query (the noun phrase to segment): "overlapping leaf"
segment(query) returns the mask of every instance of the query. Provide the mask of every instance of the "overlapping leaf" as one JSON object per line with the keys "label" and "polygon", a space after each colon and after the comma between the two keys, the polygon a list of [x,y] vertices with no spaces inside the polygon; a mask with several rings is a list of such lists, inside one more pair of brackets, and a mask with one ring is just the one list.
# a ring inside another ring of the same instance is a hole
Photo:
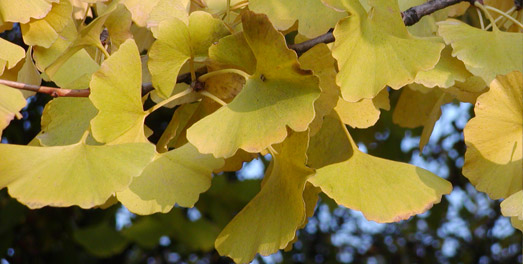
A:
{"label": "overlapping leaf", "polygon": [[130,183],[132,178],[138,176],[151,159],[155,148],[150,144],[138,143],[109,146],[89,146],[81,142],[73,145],[50,147],[36,147],[2,144],[0,146],[0,155],[3,159],[0,163],[0,187],[8,187],[9,194],[17,200],[31,208],[39,208],[45,206],[54,206],[65,207],[75,205],[85,208],[89,208],[102,204],[113,194],[126,188]]}
{"label": "overlapping leaf", "polygon": [[58,2],[60,0],[29,0],[25,1],[13,0],[5,0],[0,2],[0,26],[7,22],[24,23],[29,22],[30,18],[34,18],[38,19],[42,18],[50,11],[52,7],[52,3]]}
{"label": "overlapping leaf", "polygon": [[485,192],[493,199],[505,198],[521,189],[523,180],[523,163],[522,158],[523,154],[522,137],[523,118],[521,114],[523,110],[523,76],[521,72],[513,72],[504,76],[498,76],[490,85],[490,90],[478,97],[474,110],[476,116],[469,121],[464,130],[465,141],[467,148],[463,173],[479,191]]}
{"label": "overlapping leaf", "polygon": [[157,40],[153,44],[149,53],[149,69],[152,76],[152,81],[153,85],[160,95],[165,98],[170,96],[175,85],[178,74],[183,64],[189,60],[201,60],[208,56],[208,48],[216,41],[229,33],[223,24],[220,20],[213,18],[209,13],[199,11],[191,14],[188,25],[176,18],[169,19],[161,22],[153,32]]}
{"label": "overlapping leaf", "polygon": [[60,33],[71,20],[72,4],[67,0],[60,0],[59,4],[55,4],[49,13],[44,18],[30,21],[29,23],[19,25],[20,26],[25,44],[34,46],[35,45],[41,46],[48,49],[58,38]]}
{"label": "overlapping leaf", "polygon": [[501,203],[501,211],[504,216],[511,217],[511,221],[513,226],[523,231],[523,189],[510,196]]}
{"label": "overlapping leaf", "polygon": [[18,90],[0,84],[0,138],[1,140],[2,131],[9,125],[10,121],[14,119],[15,116],[20,119],[23,116],[18,112],[26,105],[26,101],[22,93]]}
{"label": "overlapping leaf", "polygon": [[339,116],[342,122],[355,128],[367,128],[374,125],[378,120],[381,113],[380,108],[387,110],[390,108],[388,96],[389,96],[388,90],[384,89],[375,97],[371,99],[363,99],[357,102],[348,102],[339,97],[335,109]]}
{"label": "overlapping leaf", "polygon": [[446,43],[452,45],[453,50],[452,55],[463,61],[467,69],[473,74],[481,77],[488,85],[498,74],[506,74],[515,70],[523,72],[523,54],[522,50],[523,44],[523,38],[521,33],[502,32],[495,27],[491,32],[472,27],[462,22],[452,19],[437,23],[439,27],[438,34],[442,36]]}
{"label": "overlapping leaf", "polygon": [[301,69],[297,61],[296,54],[287,48],[283,36],[275,30],[264,15],[260,15],[250,12],[244,12],[242,19],[245,37],[257,60],[256,72],[248,78],[245,86],[231,103],[199,121],[187,130],[187,139],[203,153],[211,153],[217,157],[231,157],[240,148],[250,152],[259,152],[271,145],[283,141],[287,135],[287,126],[296,131],[305,131],[315,116],[313,104],[320,94],[319,83],[318,79],[309,72]]}
{"label": "overlapping leaf", "polygon": [[307,132],[291,134],[282,144],[275,147],[279,154],[273,154],[273,165],[266,173],[262,189],[234,218],[224,229],[217,238],[215,245],[219,253],[231,257],[236,263],[246,263],[251,261],[257,253],[264,255],[268,255],[286,247],[294,239],[296,231],[306,220],[306,210],[304,198],[304,191],[307,178],[315,171],[305,166],[308,136]]}
{"label": "overlapping leaf", "polygon": [[[426,170],[416,167],[412,165],[374,157],[359,151],[356,145],[339,120],[332,116],[327,116],[323,124],[329,122],[338,123],[327,127],[337,127],[336,131],[326,131],[326,133],[333,133],[340,134],[347,133],[341,142],[332,143],[336,147],[332,151],[335,155],[339,155],[339,149],[350,149],[349,156],[346,160],[317,169],[316,175],[308,179],[312,184],[321,188],[323,192],[340,204],[352,209],[361,211],[368,220],[379,222],[393,222],[406,219],[413,215],[422,213],[440,201],[442,195],[450,193],[452,188],[450,183]],[[329,164],[327,157],[322,159],[324,164]],[[341,135],[332,138],[342,139]],[[321,129],[317,136],[322,134]]]}
{"label": "overlapping leaf", "polygon": [[16,66],[16,65],[20,60],[24,58],[25,54],[25,52],[23,48],[19,46],[1,38],[0,39],[0,50],[2,50],[2,53],[0,53],[0,75],[2,75],[5,69],[10,69]]}
{"label": "overlapping leaf", "polygon": [[201,193],[207,190],[211,184],[212,171],[224,165],[223,159],[217,159],[210,155],[206,155],[200,154],[190,143],[168,152],[158,155],[156,159],[148,165],[140,176],[134,179],[129,188],[117,194],[117,199],[132,212],[139,214],[150,214],[158,212],[166,213],[172,209],[175,204],[185,207],[193,207]]}
{"label": "overlapping leaf", "polygon": [[326,32],[336,24],[338,20],[346,16],[345,13],[339,12],[324,5],[321,0],[307,0],[309,1],[293,0],[282,1],[276,0],[249,0],[249,9],[256,12],[267,14],[270,20],[278,30],[285,30],[289,28],[298,20],[298,32],[310,38],[313,38]]}
{"label": "overlapping leaf", "polygon": [[97,141],[111,143],[134,142],[148,142],[144,132],[144,121],[147,114],[143,109],[141,98],[141,64],[139,52],[134,40],[130,39],[123,43],[118,51],[102,64],[101,68],[93,76],[90,84],[91,90],[90,99],[99,112],[91,122],[91,128],[94,136]]}
{"label": "overlapping leaf", "polygon": [[429,39],[414,38],[407,31],[401,19],[399,8],[395,0],[372,0],[369,3],[372,9],[367,13],[358,1],[342,0],[342,5],[352,14],[348,18],[341,20],[334,29],[335,42],[332,55],[337,59],[340,71],[337,76],[337,82],[341,89],[342,97],[347,101],[354,102],[364,98],[373,98],[387,85],[396,90],[413,81],[418,72],[431,69],[435,66],[440,57],[440,53],[444,45]]}

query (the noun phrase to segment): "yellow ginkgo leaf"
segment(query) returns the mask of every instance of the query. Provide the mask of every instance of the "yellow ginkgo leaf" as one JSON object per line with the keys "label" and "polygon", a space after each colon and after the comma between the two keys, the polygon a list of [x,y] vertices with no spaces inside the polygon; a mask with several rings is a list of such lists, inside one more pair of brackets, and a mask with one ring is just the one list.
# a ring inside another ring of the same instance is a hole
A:
{"label": "yellow ginkgo leaf", "polygon": [[[349,158],[344,161],[336,163],[317,169],[316,175],[308,179],[312,184],[321,188],[323,192],[333,199],[339,204],[355,210],[360,210],[367,219],[382,223],[399,221],[428,210],[434,204],[440,202],[442,194],[449,194],[452,188],[450,183],[428,171],[409,164],[402,163],[371,156],[360,151],[341,122],[333,116],[327,116],[323,123],[336,123],[330,126],[337,129],[328,133],[345,134],[344,140],[331,144],[344,145],[351,150],[348,152]],[[342,138],[341,134],[334,138]],[[318,135],[322,134],[321,130]],[[336,149],[340,149],[339,145]]]}
{"label": "yellow ginkgo leaf", "polygon": [[50,11],[52,7],[52,3],[56,3],[60,0],[28,0],[24,1],[14,0],[4,0],[0,2],[0,26],[6,22],[25,23],[29,22],[30,18],[34,18],[39,19],[44,17]]}
{"label": "yellow ginkgo leaf", "polygon": [[452,54],[464,63],[467,69],[473,74],[481,77],[488,85],[497,75],[510,73],[515,70],[523,72],[523,38],[521,33],[502,32],[495,27],[491,32],[472,27],[460,21],[452,19],[437,23],[439,27],[438,34],[442,36],[446,43],[451,45],[453,49]]}
{"label": "yellow ginkgo leaf", "polygon": [[140,27],[145,27],[148,19],[153,8],[157,5],[160,0],[151,0],[147,1],[137,0],[124,0],[120,2],[125,5],[125,6],[130,12],[132,16],[132,20]]}
{"label": "yellow ginkgo leaf", "polygon": [[83,208],[88,208],[105,203],[111,195],[126,188],[130,183],[132,178],[138,176],[146,165],[150,162],[154,152],[154,145],[142,143],[125,144],[110,146],[94,146],[86,145],[81,142],[73,145],[50,147],[34,147],[4,144],[0,144],[0,155],[2,159],[0,163],[0,188],[7,186],[10,195],[31,208],[39,208],[45,206],[55,206],[64,207],[77,205]]}
{"label": "yellow ginkgo leaf", "polygon": [[337,11],[324,5],[321,0],[309,0],[305,1],[299,0],[289,0],[285,1],[273,0],[249,0],[249,9],[255,12],[267,14],[270,20],[278,30],[285,30],[289,28],[298,20],[298,32],[310,38],[313,38],[325,33],[337,23],[337,21],[346,16],[346,13]]}
{"label": "yellow ginkgo leaf", "polygon": [[33,46],[37,45],[48,49],[58,38],[60,33],[67,25],[71,21],[72,4],[67,0],[60,0],[59,4],[55,4],[50,12],[42,19],[32,20],[28,23],[19,25],[20,26],[25,44]]}
{"label": "yellow ginkgo leaf", "polygon": [[335,109],[339,116],[342,122],[354,128],[367,128],[374,125],[379,119],[381,113],[380,108],[388,110],[389,106],[388,92],[385,88],[372,99],[362,99],[357,102],[348,102],[339,97]]}
{"label": "yellow ginkgo leaf", "polygon": [[339,87],[336,84],[335,80],[337,72],[335,66],[336,62],[332,56],[330,50],[326,44],[321,43],[315,46],[300,56],[299,61],[303,68],[312,70],[314,74],[318,77],[321,90],[322,90],[319,98],[315,101],[314,106],[316,114],[314,119],[310,126],[311,135],[314,135],[321,127],[324,116],[330,113],[337,103],[340,93]]}
{"label": "yellow ginkgo leaf", "polygon": [[24,58],[25,54],[25,50],[21,47],[6,40],[0,37],[0,50],[3,50],[0,54],[0,75],[2,75],[5,69],[10,69],[16,66],[18,62]]}
{"label": "yellow ginkgo leaf", "polygon": [[154,28],[158,26],[162,21],[171,19],[176,18],[182,21],[187,24],[189,20],[189,13],[192,0],[175,0],[177,1],[169,0],[160,0],[151,11],[147,20],[147,28]]}
{"label": "yellow ginkgo leaf", "polygon": [[160,96],[167,98],[171,93],[175,85],[178,74],[183,64],[190,59],[201,61],[208,55],[208,48],[216,41],[229,33],[221,20],[213,18],[209,13],[198,11],[191,14],[188,25],[176,18],[162,21],[153,33],[157,40],[153,44],[149,52],[149,60],[148,65],[152,78],[153,85],[158,92]]}
{"label": "yellow ginkgo leaf", "polygon": [[450,102],[454,98],[451,94],[447,93],[442,89],[436,88],[429,89],[420,85],[412,84],[403,88],[399,99],[395,107],[392,118],[394,123],[407,128],[415,128],[423,125],[423,130],[420,139],[419,147],[421,151],[428,142],[436,122],[441,117],[441,106]]}
{"label": "yellow ginkgo leaf", "polygon": [[504,216],[511,218],[511,222],[513,226],[523,232],[523,189],[510,196],[501,203],[501,211]]}
{"label": "yellow ginkgo leaf", "polygon": [[26,101],[22,93],[18,90],[8,87],[4,85],[0,84],[0,137],[1,139],[2,132],[9,124],[11,120],[13,120],[15,116],[19,119],[23,117],[19,112],[22,108],[26,106]]}
{"label": "yellow ginkgo leaf", "polygon": [[42,116],[41,127],[41,132],[37,137],[42,145],[47,146],[60,146],[73,144],[79,141],[89,126],[91,119],[95,117],[97,110],[88,98],[63,98],[56,98],[47,104],[44,109]]}
{"label": "yellow ginkgo leaf", "polygon": [[236,263],[249,263],[257,253],[266,256],[286,247],[294,238],[298,229],[306,219],[306,210],[304,198],[304,191],[307,178],[315,171],[305,166],[308,132],[292,133],[281,145],[274,146],[279,154],[274,153],[272,169],[266,172],[264,183],[260,191],[234,218],[222,231],[216,240],[215,246],[220,254],[230,256]]}
{"label": "yellow ginkgo leaf", "polygon": [[426,71],[421,71],[417,74],[414,82],[421,84],[427,87],[433,87],[437,86],[443,88],[448,88],[454,85],[456,81],[460,82],[464,82],[473,75],[469,72],[467,70],[462,62],[451,55],[452,50],[449,45],[443,49],[443,50],[439,61],[433,69]]}
{"label": "yellow ginkgo leaf", "polygon": [[436,65],[440,57],[440,53],[445,45],[431,39],[415,38],[409,34],[401,18],[401,14],[396,0],[369,0],[371,8],[368,14],[358,1],[342,0],[343,5],[351,15],[337,24],[334,31],[335,41],[333,49],[333,55],[338,62],[339,70],[337,77],[337,82],[341,89],[342,96],[346,101],[355,102],[363,98],[373,98],[387,85],[394,89],[398,89],[407,84],[413,82],[415,77],[418,72],[431,69]]}
{"label": "yellow ginkgo leaf", "polygon": [[490,90],[478,97],[474,110],[476,116],[469,121],[464,130],[464,136],[467,147],[463,169],[463,173],[479,191],[485,192],[493,199],[505,198],[522,189],[521,184],[523,180],[523,163],[522,158],[523,144],[523,118],[521,114],[523,110],[523,76],[521,72],[513,72],[504,76],[498,76],[490,85]]}
{"label": "yellow ginkgo leaf", "polygon": [[102,63],[101,68],[93,76],[90,85],[91,90],[90,99],[99,112],[91,122],[91,127],[94,138],[98,141],[108,143],[143,142],[148,142],[144,130],[144,121],[147,114],[143,109],[141,97],[141,64],[139,52],[134,40],[130,39],[121,45],[119,50],[108,59]]}
{"label": "yellow ginkgo leaf", "polygon": [[260,152],[272,144],[282,142],[287,135],[287,126],[296,131],[305,131],[315,116],[313,104],[320,94],[318,78],[309,71],[302,70],[298,64],[295,52],[287,48],[283,35],[273,28],[266,16],[245,11],[242,17],[245,38],[252,50],[257,60],[256,72],[248,78],[244,88],[234,99],[231,103],[221,108],[214,113],[202,119],[187,130],[187,139],[203,153],[211,153],[216,157],[231,157],[240,148],[250,152]]}
{"label": "yellow ginkgo leaf", "polygon": [[193,207],[198,200],[200,193],[204,192],[211,186],[212,171],[225,165],[223,159],[217,159],[210,155],[204,155],[199,153],[194,146],[187,144],[179,148],[157,155],[157,158],[146,167],[141,175],[133,180],[130,187],[121,192],[117,193],[118,200],[132,212],[140,215],[151,214],[159,212],[167,213],[173,208],[175,204],[185,207]]}
{"label": "yellow ginkgo leaf", "polygon": [[209,48],[209,58],[215,63],[223,67],[237,68],[249,74],[253,74],[256,69],[256,58],[248,44],[243,33],[240,32],[220,39],[217,44],[213,45]]}
{"label": "yellow ginkgo leaf", "polygon": [[111,53],[117,51],[120,45],[128,39],[133,38],[131,31],[131,25],[132,23],[131,14],[124,5],[118,5],[116,9],[109,16],[105,22],[104,26],[106,27],[109,35],[110,49]]}

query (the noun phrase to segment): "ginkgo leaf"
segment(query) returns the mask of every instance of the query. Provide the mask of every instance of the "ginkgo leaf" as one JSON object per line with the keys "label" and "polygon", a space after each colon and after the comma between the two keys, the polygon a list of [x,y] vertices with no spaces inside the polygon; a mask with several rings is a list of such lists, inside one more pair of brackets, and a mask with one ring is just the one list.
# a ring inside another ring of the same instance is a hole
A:
{"label": "ginkgo leaf", "polygon": [[161,22],[153,32],[157,40],[153,44],[149,52],[149,60],[148,64],[152,79],[153,85],[161,96],[167,98],[171,93],[176,83],[176,79],[183,64],[189,60],[201,60],[207,56],[208,49],[215,41],[228,34],[228,32],[222,21],[214,18],[209,13],[198,11],[190,15],[188,25],[176,18],[169,19]]}
{"label": "ginkgo leaf", "polygon": [[418,72],[414,81],[415,82],[431,88],[437,86],[443,88],[448,88],[454,85],[457,81],[461,82],[465,82],[467,78],[471,77],[473,75],[465,69],[465,64],[451,55],[452,50],[449,45],[443,49],[443,50],[439,61],[433,69],[426,71],[422,71]]}
{"label": "ginkgo leaf", "polygon": [[275,147],[279,154],[274,153],[272,169],[266,173],[263,186],[260,191],[231,221],[222,231],[216,240],[215,246],[220,254],[230,256],[236,263],[249,263],[257,253],[265,256],[284,248],[294,239],[296,231],[306,219],[306,209],[303,195],[307,178],[315,171],[305,166],[306,158],[305,154],[308,143],[308,132],[292,133],[282,144]]}
{"label": "ginkgo leaf", "polygon": [[217,44],[213,44],[209,49],[209,58],[224,68],[228,67],[239,69],[249,74],[253,74],[256,70],[256,58],[248,44],[243,33],[240,32],[235,34],[221,38]]}
{"label": "ginkgo leaf", "polygon": [[299,57],[299,61],[303,69],[310,69],[319,79],[320,88],[322,90],[319,98],[315,101],[314,106],[316,114],[314,119],[310,126],[310,132],[312,136],[319,130],[322,124],[323,117],[331,112],[334,107],[336,106],[340,93],[339,87],[336,85],[335,78],[337,72],[335,67],[336,62],[332,56],[330,50],[326,44],[321,43],[310,49]]}
{"label": "ginkgo leaf", "polygon": [[82,26],[78,32],[74,40],[59,56],[49,67],[45,69],[46,73],[51,76],[55,74],[63,65],[72,56],[82,49],[86,47],[92,46],[101,49],[105,50],[101,42],[100,37],[101,32],[102,33],[104,24],[113,11],[118,7],[118,1],[113,1],[105,8],[104,12],[97,17],[86,26]]}
{"label": "ginkgo leaf", "polygon": [[279,30],[285,30],[291,27],[298,20],[298,32],[310,38],[316,37],[326,32],[336,24],[338,20],[346,16],[346,13],[337,11],[326,6],[319,0],[310,0],[306,1],[298,0],[289,0],[285,1],[273,0],[249,0],[249,9],[255,12],[267,14],[268,17],[275,27]]}
{"label": "ginkgo leaf", "polygon": [[0,37],[0,50],[3,50],[0,54],[0,75],[2,75],[5,69],[10,69],[16,66],[18,62],[24,58],[25,54],[25,50],[21,47],[6,40]]}
{"label": "ginkgo leaf", "polygon": [[60,146],[73,144],[79,141],[89,126],[91,119],[94,118],[97,112],[91,101],[86,98],[57,98],[46,104],[42,115],[41,128],[41,132],[37,137],[42,145],[47,146]]}
{"label": "ginkgo leaf", "polygon": [[463,169],[463,173],[478,190],[487,193],[491,199],[505,198],[521,189],[521,185],[523,181],[522,164],[523,141],[522,136],[523,118],[521,114],[523,110],[523,76],[521,72],[513,72],[504,76],[498,76],[490,85],[490,90],[478,97],[474,110],[476,116],[469,121],[464,129],[464,136],[467,147]]}
{"label": "ginkgo leaf", "polygon": [[[57,59],[62,55],[62,54],[76,38],[78,33],[73,19],[70,19],[69,23],[65,27],[59,34],[59,36],[48,49],[40,46],[34,46],[33,49],[34,50],[33,55],[35,62],[37,68],[42,72],[48,67]],[[46,73],[52,78],[53,74]]]}
{"label": "ginkgo leaf", "polygon": [[436,122],[441,117],[441,106],[452,101],[453,96],[438,88],[429,89],[420,85],[411,84],[402,89],[402,92],[394,110],[392,118],[394,123],[407,128],[415,128],[423,125],[423,130],[420,139],[419,147],[421,151],[428,142]]}
{"label": "ginkgo leaf", "polygon": [[59,33],[64,29],[71,19],[72,5],[68,0],[61,0],[58,4],[54,5],[50,12],[42,19],[32,20],[28,23],[19,25],[20,26],[25,44],[33,46],[36,45],[48,48],[56,41],[59,36]]}
{"label": "ginkgo leaf", "polygon": [[132,19],[136,24],[137,25],[141,27],[145,27],[147,25],[146,23],[149,16],[154,7],[157,5],[160,0],[151,0],[147,1],[137,0],[125,0],[121,1],[130,12],[132,15]]}
{"label": "ginkgo leaf", "polygon": [[497,75],[506,74],[515,70],[523,72],[523,53],[521,47],[523,47],[523,39],[520,33],[502,32],[495,27],[491,32],[472,27],[460,21],[452,19],[449,19],[438,23],[439,28],[438,33],[442,36],[446,43],[451,45],[453,49],[452,55],[456,57],[463,62],[468,70],[473,74],[481,77],[488,85]]}
{"label": "ginkgo leaf", "polygon": [[440,53],[445,45],[431,39],[413,38],[408,32],[401,18],[401,13],[395,0],[373,0],[369,1],[371,8],[368,14],[358,1],[342,0],[343,5],[351,14],[348,18],[341,20],[336,26],[334,31],[335,41],[332,53],[338,62],[339,70],[336,81],[341,88],[342,97],[347,101],[352,102],[358,101],[363,98],[373,98],[387,85],[394,89],[398,89],[407,84],[412,82],[418,72],[431,69],[436,65],[440,57]]}
{"label": "ginkgo leaf", "polygon": [[[385,88],[372,99],[363,99],[357,102],[348,102],[339,97],[335,110],[338,114],[342,122],[354,128],[367,128],[374,125],[379,119],[381,113],[380,108],[388,110],[388,92]],[[383,106],[383,102],[385,102]]]}
{"label": "ginkgo leaf", "polygon": [[295,52],[287,48],[283,35],[273,28],[266,16],[244,11],[242,18],[245,38],[257,59],[256,72],[248,78],[245,86],[232,102],[194,124],[187,132],[187,139],[198,148],[201,153],[211,153],[216,157],[231,157],[240,148],[248,152],[259,152],[271,145],[283,141],[287,135],[287,126],[296,131],[305,131],[315,116],[313,104],[320,94],[318,78],[309,71],[302,70],[298,64]]}
{"label": "ginkgo leaf", "polygon": [[162,21],[167,20],[174,18],[180,19],[182,21],[187,24],[189,20],[189,13],[192,0],[175,0],[177,1],[169,0],[160,0],[156,5],[151,11],[147,20],[147,28],[154,28],[158,26]]}
{"label": "ginkgo leaf", "polygon": [[10,22],[25,23],[29,22],[30,18],[34,18],[39,19],[44,17],[50,11],[52,7],[52,3],[56,3],[60,0],[28,0],[24,1],[14,0],[4,0],[0,2],[0,25],[6,22]]}
{"label": "ginkgo leaf", "polygon": [[339,204],[355,210],[360,210],[367,219],[382,223],[399,221],[428,210],[434,204],[440,202],[442,194],[449,194],[452,188],[450,183],[428,171],[409,164],[402,163],[371,156],[360,151],[340,121],[331,116],[327,116],[323,123],[337,122],[337,129],[334,133],[345,134],[344,140],[332,144],[344,145],[351,149],[350,156],[347,160],[317,169],[316,175],[308,179],[312,184],[321,188],[323,192]]}
{"label": "ginkgo leaf", "polygon": [[144,130],[144,121],[147,114],[143,109],[141,97],[141,62],[139,52],[134,40],[129,39],[120,46],[119,50],[108,59],[102,63],[100,70],[94,73],[90,84],[91,92],[89,97],[92,102],[99,112],[91,122],[91,127],[94,138],[99,141],[113,144],[125,142],[148,142]]}
{"label": "ginkgo leaf", "polygon": [[133,37],[130,30],[132,22],[131,13],[122,5],[118,5],[116,9],[111,13],[107,19],[104,24],[107,29],[111,46],[110,47],[110,51],[113,52],[117,51],[119,47],[124,41]]}
{"label": "ginkgo leaf", "polygon": [[72,234],[73,238],[89,252],[95,256],[104,257],[109,257],[115,254],[117,254],[123,251],[129,243],[129,241],[113,227],[109,226],[106,222],[102,222],[104,223],[75,230]]}
{"label": "ginkgo leaf", "polygon": [[142,143],[125,144],[110,146],[92,146],[78,143],[73,145],[49,147],[36,147],[2,144],[0,146],[0,155],[3,159],[0,163],[0,188],[7,186],[10,195],[31,208],[39,208],[45,206],[54,206],[65,207],[75,205],[85,208],[89,208],[102,204],[113,194],[126,188],[130,183],[132,178],[139,175],[152,158],[154,151],[154,145]]}
{"label": "ginkgo leaf", "polygon": [[210,155],[200,154],[194,146],[187,144],[181,147],[162,154],[157,155],[157,158],[146,167],[141,175],[133,180],[130,187],[121,192],[117,193],[118,200],[132,212],[143,215],[160,212],[167,213],[177,204],[184,207],[193,207],[197,201],[200,194],[208,189],[211,185],[212,171],[225,165],[223,159],[217,159]]}
{"label": "ginkgo leaf", "polygon": [[523,191],[521,190],[510,196],[501,203],[501,211],[503,215],[511,218],[511,222],[513,226],[523,232]]}
{"label": "ginkgo leaf", "polygon": [[8,87],[4,85],[0,84],[0,138],[1,140],[2,131],[9,125],[10,121],[14,119],[15,116],[20,119],[22,116],[19,112],[22,108],[26,106],[26,101],[22,93],[18,90]]}

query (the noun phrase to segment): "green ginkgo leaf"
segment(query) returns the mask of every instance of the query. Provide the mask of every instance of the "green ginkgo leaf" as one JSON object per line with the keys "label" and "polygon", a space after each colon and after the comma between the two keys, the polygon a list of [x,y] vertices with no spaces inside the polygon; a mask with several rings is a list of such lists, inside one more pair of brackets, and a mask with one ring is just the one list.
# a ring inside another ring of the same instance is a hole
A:
{"label": "green ginkgo leaf", "polygon": [[521,184],[523,180],[523,163],[522,158],[523,144],[523,118],[521,114],[523,110],[523,76],[521,72],[513,72],[504,76],[498,76],[490,85],[490,90],[478,97],[474,110],[475,116],[467,124],[464,130],[464,136],[467,147],[463,169],[463,173],[479,191],[485,192],[493,199],[505,198],[522,189]]}
{"label": "green ginkgo leaf", "polygon": [[0,50],[3,50],[0,54],[0,75],[2,75],[5,69],[11,69],[15,67],[19,61],[21,61],[25,56],[25,50],[21,47],[6,40],[0,37]]}
{"label": "green ginkgo leaf", "polygon": [[363,98],[373,98],[387,85],[394,89],[398,89],[407,84],[413,82],[415,77],[418,72],[432,69],[437,63],[444,45],[432,39],[415,38],[409,34],[401,18],[401,14],[396,0],[369,0],[371,8],[368,13],[358,1],[342,0],[342,4],[351,15],[337,24],[334,31],[335,41],[333,49],[333,55],[338,62],[339,70],[336,81],[341,88],[342,97],[347,101],[352,102],[358,101]]}
{"label": "green ginkgo leaf", "polygon": [[56,3],[60,0],[28,0],[24,1],[14,0],[4,0],[0,2],[0,26],[6,22],[25,23],[29,22],[30,18],[34,18],[39,19],[44,17],[50,11],[52,7],[52,3]]}
{"label": "green ginkgo leaf", "polygon": [[87,251],[96,256],[103,257],[109,257],[115,254],[117,254],[123,251],[129,243],[127,239],[113,227],[109,226],[107,223],[103,222],[104,223],[75,230],[72,234],[75,241],[84,247]]}
{"label": "green ginkgo leaf", "polygon": [[452,19],[437,23],[439,27],[438,34],[442,36],[446,43],[451,45],[453,49],[452,54],[464,63],[467,69],[473,74],[482,78],[488,85],[498,75],[506,74],[515,70],[523,72],[523,54],[522,50],[523,44],[523,38],[521,33],[503,32],[496,28],[491,32],[472,27],[460,21]]}
{"label": "green ginkgo leaf", "polygon": [[20,26],[25,44],[33,46],[36,45],[48,48],[58,39],[60,33],[67,25],[71,19],[72,6],[69,0],[60,0],[59,4],[54,5],[52,9],[44,18],[30,21],[29,23],[19,25]]}
{"label": "green ginkgo leaf", "polygon": [[176,83],[176,79],[183,64],[189,60],[201,61],[208,56],[208,48],[219,39],[229,33],[222,21],[218,19],[213,18],[209,13],[198,11],[190,15],[188,25],[176,18],[169,19],[161,22],[153,31],[156,40],[153,44],[149,52],[149,60],[148,64],[152,79],[153,85],[160,95],[166,98],[170,95]]}
{"label": "green ginkgo leaf", "polygon": [[240,32],[235,34],[221,38],[216,45],[212,45],[209,49],[209,58],[215,63],[223,67],[237,68],[249,74],[253,74],[256,70],[256,58],[247,42],[243,33]]}
{"label": "green ginkgo leaf", "polygon": [[[321,188],[323,192],[339,204],[355,210],[361,211],[367,219],[382,223],[399,221],[428,210],[434,204],[440,202],[442,194],[449,194],[452,188],[450,183],[428,171],[412,165],[384,159],[371,156],[360,151],[341,122],[333,116],[327,116],[323,123],[332,122],[337,124],[329,127],[337,126],[336,132],[331,131],[328,133],[345,134],[343,141],[332,143],[339,146],[335,149],[340,149],[339,145],[344,145],[351,150],[348,152],[349,158],[341,162],[336,163],[317,169],[316,175],[308,179],[312,184]],[[339,135],[332,138],[343,138]],[[322,134],[321,130],[318,135]]]}
{"label": "green ginkgo leaf", "polygon": [[2,132],[9,124],[11,120],[13,120],[15,116],[19,119],[23,117],[19,112],[22,108],[26,106],[26,101],[22,93],[18,90],[8,87],[4,85],[0,84],[0,137],[1,139]]}
{"label": "green ginkgo leaf", "polygon": [[151,214],[159,212],[167,213],[177,204],[184,207],[193,207],[198,200],[199,195],[210,187],[212,176],[212,171],[225,165],[223,159],[217,159],[210,155],[200,154],[194,146],[187,144],[179,148],[157,155],[157,158],[146,167],[141,175],[133,180],[129,188],[117,194],[118,200],[132,212],[138,214]]}
{"label": "green ginkgo leaf", "polygon": [[307,178],[315,171],[305,166],[306,158],[305,154],[308,143],[308,132],[292,133],[281,145],[274,146],[278,153],[273,154],[273,165],[266,173],[263,185],[260,191],[234,218],[222,231],[216,240],[215,246],[220,254],[230,256],[236,263],[249,263],[257,253],[265,256],[284,248],[294,239],[297,230],[306,220],[306,210],[304,198],[304,191]]}
{"label": "green ginkgo leaf", "polygon": [[242,18],[245,37],[257,60],[256,72],[248,78],[245,86],[232,102],[194,124],[187,132],[187,139],[198,148],[201,153],[211,153],[216,157],[231,157],[240,148],[248,152],[259,152],[273,144],[282,142],[287,135],[287,126],[296,131],[305,131],[314,118],[315,114],[313,103],[320,96],[319,81],[310,71],[302,70],[298,64],[295,52],[287,48],[283,35],[273,28],[266,16],[248,12],[244,12]]}
{"label": "green ginkgo leaf", "polygon": [[152,158],[154,151],[154,145],[142,143],[125,144],[110,146],[90,146],[80,142],[72,145],[49,147],[36,147],[2,144],[0,146],[0,155],[2,159],[0,163],[0,188],[7,186],[10,195],[31,208],[39,208],[45,206],[53,206],[64,207],[77,205],[83,208],[88,208],[105,203],[111,195],[126,188],[130,183],[132,178],[139,175]]}
{"label": "green ginkgo leaf", "polygon": [[313,38],[326,32],[336,24],[338,20],[346,16],[346,13],[337,11],[324,5],[321,0],[309,0],[305,1],[299,0],[288,0],[284,1],[274,0],[249,0],[249,9],[255,12],[267,14],[270,20],[278,30],[285,30],[289,28],[298,20],[298,32],[310,38]]}
{"label": "green ginkgo leaf", "polygon": [[102,63],[101,67],[93,76],[90,85],[91,90],[90,99],[99,112],[91,122],[91,127],[94,138],[100,142],[111,143],[115,144],[124,142],[148,142],[144,130],[144,121],[147,114],[143,109],[141,97],[141,62],[139,52],[134,40],[130,39],[121,45],[118,51],[114,53],[111,57]]}

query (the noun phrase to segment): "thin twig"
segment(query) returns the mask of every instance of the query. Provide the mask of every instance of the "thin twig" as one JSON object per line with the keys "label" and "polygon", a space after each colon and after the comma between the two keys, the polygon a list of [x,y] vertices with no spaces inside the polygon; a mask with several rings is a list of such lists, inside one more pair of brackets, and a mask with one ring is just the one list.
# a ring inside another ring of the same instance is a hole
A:
{"label": "thin twig", "polygon": [[80,89],[76,90],[70,89],[63,89],[54,87],[42,86],[28,84],[12,81],[0,79],[0,83],[9,87],[13,88],[41,93],[48,94],[54,97],[88,97],[90,93],[89,89]]}

